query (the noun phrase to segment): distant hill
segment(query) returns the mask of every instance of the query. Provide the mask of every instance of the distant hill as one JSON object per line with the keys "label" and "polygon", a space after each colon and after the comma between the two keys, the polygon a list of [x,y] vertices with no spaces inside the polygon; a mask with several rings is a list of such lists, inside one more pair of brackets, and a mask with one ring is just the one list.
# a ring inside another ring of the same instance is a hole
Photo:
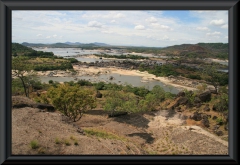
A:
{"label": "distant hill", "polygon": [[177,56],[189,58],[213,58],[228,59],[228,43],[200,43],[196,44],[188,44],[176,45],[163,48],[161,50],[159,53],[170,56]]}
{"label": "distant hill", "polygon": [[35,51],[33,49],[18,43],[12,43],[12,55],[21,55],[31,53]]}
{"label": "distant hill", "polygon": [[79,42],[73,42],[57,43],[49,44],[35,43],[31,43],[23,42],[22,45],[30,47],[45,47],[60,48],[58,47],[64,48],[68,48],[83,47],[92,47],[107,46],[112,46],[104,43],[93,42],[95,43],[88,43],[84,44]]}

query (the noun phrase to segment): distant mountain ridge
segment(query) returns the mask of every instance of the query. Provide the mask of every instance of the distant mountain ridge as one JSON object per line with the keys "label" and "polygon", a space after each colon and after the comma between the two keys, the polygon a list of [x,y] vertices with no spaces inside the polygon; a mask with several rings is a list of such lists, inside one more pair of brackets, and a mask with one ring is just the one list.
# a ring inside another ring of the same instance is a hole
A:
{"label": "distant mountain ridge", "polygon": [[60,43],[47,44],[37,43],[33,43],[23,42],[22,45],[30,47],[61,47],[65,48],[78,47],[87,46],[85,47],[94,46],[92,47],[97,46],[112,46],[104,43],[95,42],[93,43],[85,43],[75,42],[71,42],[67,41],[67,42],[62,43],[58,42]]}

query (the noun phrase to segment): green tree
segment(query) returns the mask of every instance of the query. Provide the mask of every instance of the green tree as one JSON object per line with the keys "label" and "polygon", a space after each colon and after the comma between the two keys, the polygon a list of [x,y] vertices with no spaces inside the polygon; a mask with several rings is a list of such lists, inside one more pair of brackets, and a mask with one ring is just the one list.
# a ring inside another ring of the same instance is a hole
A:
{"label": "green tree", "polygon": [[104,104],[104,110],[109,111],[112,116],[116,113],[119,112],[127,112],[131,113],[139,111],[138,105],[138,101],[134,95],[129,93],[125,93],[121,91],[114,90],[110,90],[107,94],[106,96],[106,100]]}
{"label": "green tree", "polygon": [[93,92],[89,90],[85,90],[81,87],[79,85],[71,86],[68,84],[61,84],[56,87],[57,88],[52,87],[48,90],[47,95],[50,100],[50,101],[55,107],[57,109],[65,115],[75,122],[81,119],[83,115],[86,111],[90,110],[96,107],[96,101],[93,96],[92,97]]}
{"label": "green tree", "polygon": [[24,88],[24,92],[27,98],[28,96],[29,98],[29,89],[31,85],[31,81],[32,83],[34,80],[34,74],[32,73],[30,73],[30,69],[29,65],[26,65],[26,60],[28,60],[24,57],[15,57],[14,59],[13,57],[12,64],[12,76],[15,77],[19,78],[21,80],[23,88]]}

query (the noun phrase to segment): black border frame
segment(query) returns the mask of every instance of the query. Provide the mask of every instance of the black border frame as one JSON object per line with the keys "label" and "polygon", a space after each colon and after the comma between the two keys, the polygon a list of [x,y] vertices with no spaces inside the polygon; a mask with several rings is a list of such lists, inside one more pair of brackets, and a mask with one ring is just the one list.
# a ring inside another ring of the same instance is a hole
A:
{"label": "black border frame", "polygon": [[[238,106],[237,101],[238,97],[237,88],[238,83],[237,76],[237,65],[239,53],[238,47],[239,43],[238,33],[239,23],[238,14],[239,16],[239,0],[167,0],[141,0],[137,1],[131,0],[63,0],[0,0],[0,164],[41,164],[45,163],[64,164],[93,163],[100,163],[109,164],[115,163],[117,164],[125,162],[142,164],[159,163],[157,164],[164,163],[170,164],[174,163],[195,164],[205,163],[216,164],[238,164],[238,122],[237,118],[238,114]],[[229,12],[229,94],[229,155],[227,156],[145,156],[108,156],[110,155],[94,156],[87,155],[79,156],[11,156],[11,84],[11,22],[11,10],[228,10]]]}

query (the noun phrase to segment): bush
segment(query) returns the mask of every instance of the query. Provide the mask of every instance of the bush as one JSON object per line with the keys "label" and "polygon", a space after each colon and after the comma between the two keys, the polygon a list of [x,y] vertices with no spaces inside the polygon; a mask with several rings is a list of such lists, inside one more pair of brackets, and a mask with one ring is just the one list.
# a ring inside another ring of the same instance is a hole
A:
{"label": "bush", "polygon": [[105,85],[105,83],[103,82],[99,82],[95,84],[96,91],[97,90],[103,90]]}
{"label": "bush", "polygon": [[34,140],[30,142],[30,145],[32,149],[36,149],[40,147],[39,146],[38,141]]}

